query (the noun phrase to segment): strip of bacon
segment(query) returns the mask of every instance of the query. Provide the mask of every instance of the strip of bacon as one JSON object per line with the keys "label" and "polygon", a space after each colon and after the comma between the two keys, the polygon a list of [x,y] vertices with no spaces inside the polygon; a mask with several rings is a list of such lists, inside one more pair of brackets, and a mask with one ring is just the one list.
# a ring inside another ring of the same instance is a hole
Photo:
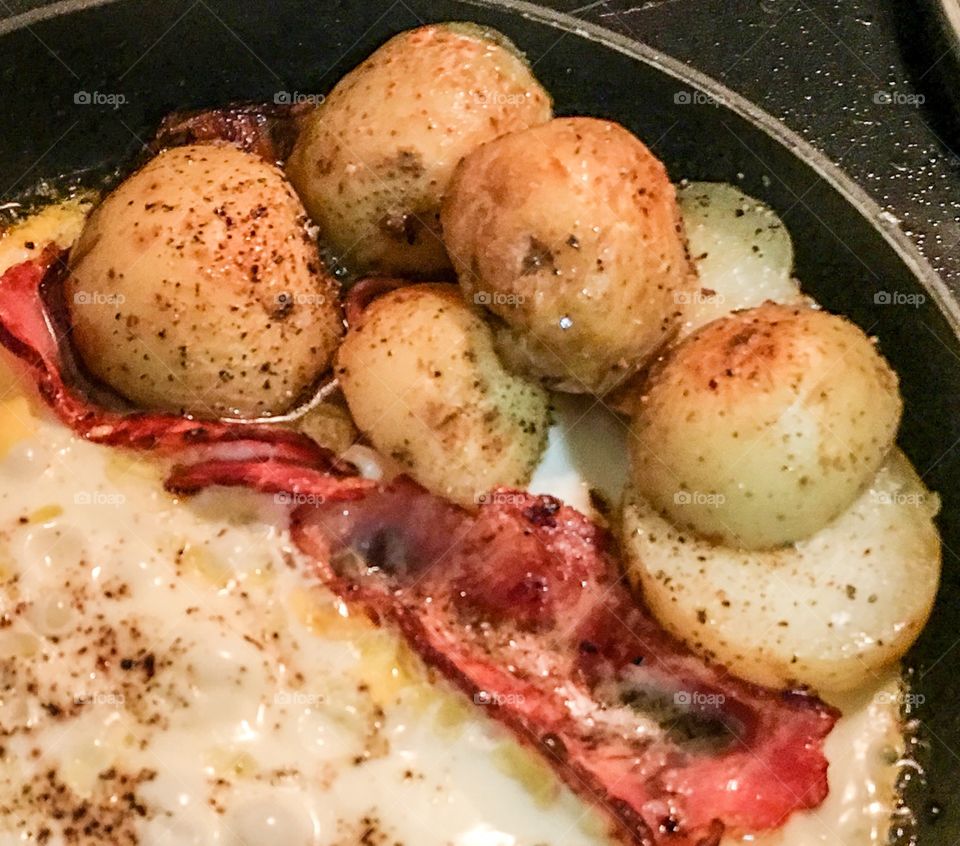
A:
{"label": "strip of bacon", "polygon": [[255,154],[268,161],[279,164],[286,160],[292,150],[299,128],[299,121],[314,108],[310,103],[279,104],[261,103],[241,103],[219,108],[171,113],[164,118],[150,147],[153,154],[166,148],[204,142],[221,141]]}
{"label": "strip of bacon", "polygon": [[40,261],[14,267],[0,279],[0,341],[29,365],[42,394],[65,423],[84,437],[100,443],[172,453],[189,462],[174,469],[169,486],[189,493],[210,485],[240,485],[292,496],[294,538],[332,588],[375,620],[395,626],[421,656],[533,748],[539,750],[574,790],[608,813],[620,841],[635,846],[716,846],[724,832],[755,832],[780,826],[793,811],[818,806],[828,791],[822,743],[839,714],[804,692],[775,692],[733,678],[721,668],[704,663],[664,631],[624,585],[606,532],[555,499],[506,490],[496,491],[474,515],[403,479],[376,489],[304,436],[267,426],[199,421],[165,414],[122,414],[97,407],[67,384],[55,325],[44,307],[43,285],[58,283],[58,255],[52,250]]}
{"label": "strip of bacon", "polygon": [[792,812],[817,806],[829,792],[822,743],[839,714],[814,697],[800,692],[778,692],[748,684],[700,660],[664,631],[624,585],[607,533],[576,511],[551,498],[507,490],[497,490],[475,516],[403,479],[355,502],[300,507],[294,514],[294,539],[319,564],[323,576],[345,600],[364,609],[375,620],[396,626],[423,657],[530,746],[540,751],[573,789],[611,815],[623,842],[644,846],[714,846],[724,832],[755,832],[780,826]]}
{"label": "strip of bacon", "polygon": [[[245,485],[271,492],[288,489],[300,478],[304,494],[337,498],[359,496],[373,483],[357,478],[353,468],[303,434],[277,426],[205,420],[165,413],[124,413],[108,410],[87,399],[93,390],[68,384],[64,374],[66,349],[50,311],[46,306],[45,288],[58,286],[65,271],[64,256],[55,248],[47,248],[40,258],[11,267],[0,279],[0,342],[29,366],[41,396],[66,425],[82,437],[96,443],[172,455],[185,463],[202,462],[189,471],[180,466],[174,469],[169,486],[186,493],[200,487],[192,481],[198,474],[213,473],[223,480],[231,473]],[[74,383],[81,379],[77,373],[71,375]]]}

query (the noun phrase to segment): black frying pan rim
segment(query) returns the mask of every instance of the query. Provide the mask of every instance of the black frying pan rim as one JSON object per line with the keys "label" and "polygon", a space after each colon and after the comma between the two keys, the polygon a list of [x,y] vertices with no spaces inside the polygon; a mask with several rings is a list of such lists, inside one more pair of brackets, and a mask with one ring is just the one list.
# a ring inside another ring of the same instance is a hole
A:
{"label": "black frying pan rim", "polygon": [[[502,9],[558,30],[564,34],[586,39],[643,63],[714,100],[758,128],[810,167],[880,234],[931,298],[948,323],[956,338],[960,341],[960,301],[917,248],[897,226],[891,223],[881,207],[860,186],[825,155],[766,111],[709,76],[650,46],[596,24],[522,0],[461,0],[467,4],[483,8]],[[4,35],[50,18],[60,17],[90,8],[115,4],[124,0],[62,0],[0,21],[0,38]]]}

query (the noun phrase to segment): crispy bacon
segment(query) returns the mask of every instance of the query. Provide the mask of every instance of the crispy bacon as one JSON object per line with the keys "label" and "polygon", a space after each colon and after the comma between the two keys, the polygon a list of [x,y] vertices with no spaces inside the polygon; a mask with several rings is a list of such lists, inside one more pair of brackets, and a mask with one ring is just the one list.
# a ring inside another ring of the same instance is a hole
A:
{"label": "crispy bacon", "polygon": [[174,112],[164,118],[150,147],[154,154],[166,148],[196,143],[223,141],[271,162],[280,163],[286,160],[292,151],[302,117],[313,108],[311,104],[304,102],[295,104],[241,103],[219,108]]}
{"label": "crispy bacon", "polygon": [[700,660],[663,630],[623,584],[608,534],[581,514],[554,499],[505,489],[494,492],[475,516],[430,494],[403,478],[355,502],[301,507],[294,514],[294,539],[319,565],[325,578],[345,600],[364,609],[374,620],[395,626],[426,660],[548,760],[569,786],[609,814],[624,842],[641,846],[705,846],[717,843],[723,832],[752,832],[779,827],[793,811],[817,806],[827,794],[826,762],[820,745],[839,715],[814,697],[800,692],[778,692],[748,684]]}
{"label": "crispy bacon", "polygon": [[405,478],[376,488],[304,436],[268,426],[201,421],[164,414],[123,414],[98,407],[67,383],[62,372],[66,358],[43,298],[44,284],[56,285],[61,271],[56,251],[48,251],[41,260],[14,267],[0,279],[0,341],[29,365],[42,395],[66,424],[87,439],[106,444],[173,453],[183,462],[170,476],[170,488],[189,493],[210,485],[236,485],[291,495],[293,537],[330,587],[377,622],[394,626],[424,659],[545,758],[572,788],[608,814],[620,841],[633,846],[716,846],[723,834],[760,831],[780,826],[792,812],[817,806],[829,791],[822,745],[839,714],[814,697],[799,691],[778,692],[746,683],[703,661],[666,633],[623,584],[608,533],[556,499],[508,490],[494,491],[475,515],[435,496]]}
{"label": "crispy bacon", "polygon": [[110,411],[88,399],[94,388],[75,384],[83,378],[78,372],[71,373],[71,385],[64,378],[69,351],[52,312],[46,307],[45,288],[58,286],[66,267],[61,252],[49,247],[39,259],[14,266],[0,278],[0,341],[29,367],[42,397],[66,425],[82,437],[96,443],[172,455],[182,462],[197,462],[189,469],[175,467],[170,480],[171,489],[187,492],[205,486],[196,480],[214,478],[223,485],[231,473],[242,484],[271,492],[289,489],[296,478],[306,492],[318,497],[322,488],[329,497],[359,496],[371,483],[355,477],[353,468],[303,434],[276,426],[199,419],[164,413]]}

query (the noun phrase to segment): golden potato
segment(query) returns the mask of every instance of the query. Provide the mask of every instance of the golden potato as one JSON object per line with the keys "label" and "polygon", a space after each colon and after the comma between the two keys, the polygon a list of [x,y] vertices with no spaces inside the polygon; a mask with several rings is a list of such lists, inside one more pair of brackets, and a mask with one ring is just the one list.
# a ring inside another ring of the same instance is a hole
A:
{"label": "golden potato", "polygon": [[401,464],[416,480],[434,492],[465,505],[477,504],[479,496],[497,486],[522,486],[527,482],[546,442],[549,420],[548,400],[541,388],[505,371],[495,354],[490,328],[462,302],[456,286],[441,284],[417,284],[389,292],[366,306],[359,323],[352,325],[337,355],[337,373],[355,423],[376,448]]}
{"label": "golden potato", "polygon": [[346,76],[334,88],[320,108],[308,118],[286,167],[290,178],[337,259],[357,272],[433,278],[449,272],[450,264],[439,235],[439,205],[453,170],[461,158],[480,144],[503,134],[543,123],[551,117],[551,101],[516,48],[501,34],[469,24],[429,25],[397,35]]}
{"label": "golden potato", "polygon": [[196,145],[166,150],[121,184],[92,214],[72,254],[67,296],[76,347],[91,373],[143,407],[218,416],[256,417],[280,413],[294,405],[328,366],[343,329],[337,284],[325,273],[300,202],[278,168],[230,146]]}
{"label": "golden potato", "polygon": [[631,424],[631,473],[636,489],[679,526],[734,546],[757,549],[792,542],[814,533],[848,507],[874,475],[894,442],[902,407],[896,376],[861,329],[842,318],[812,308],[766,304],[712,322],[674,348],[650,376]]}
{"label": "golden potato", "polygon": [[677,329],[682,295],[693,288],[694,279],[673,189],[662,164],[628,130],[607,121],[583,118],[564,118],[489,142],[465,158],[455,173],[441,212],[444,237],[467,301],[482,306],[502,321],[497,343],[509,364],[543,379],[548,386],[563,391],[605,393],[636,371]]}
{"label": "golden potato", "polygon": [[936,597],[941,564],[939,536],[933,519],[939,508],[939,499],[928,491],[906,457],[895,448],[868,486],[839,517],[809,537],[790,546],[771,550],[745,551],[699,539],[668,523],[636,490],[627,493],[623,517],[623,540],[628,574],[661,624],[697,652],[755,683],[782,688],[805,684],[821,691],[849,690],[868,682],[903,655],[922,630]]}

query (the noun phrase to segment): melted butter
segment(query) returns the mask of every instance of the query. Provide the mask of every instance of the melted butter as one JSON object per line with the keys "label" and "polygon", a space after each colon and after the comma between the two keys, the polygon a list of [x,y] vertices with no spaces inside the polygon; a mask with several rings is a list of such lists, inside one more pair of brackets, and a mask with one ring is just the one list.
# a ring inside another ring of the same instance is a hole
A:
{"label": "melted butter", "polygon": [[22,396],[11,396],[0,401],[0,458],[5,457],[13,446],[33,434],[36,429],[36,420],[31,412],[30,406],[26,398]]}
{"label": "melted butter", "polygon": [[0,274],[10,266],[38,257],[48,243],[52,241],[62,248],[70,247],[79,235],[93,202],[92,197],[83,196],[49,205],[18,223],[0,232]]}

